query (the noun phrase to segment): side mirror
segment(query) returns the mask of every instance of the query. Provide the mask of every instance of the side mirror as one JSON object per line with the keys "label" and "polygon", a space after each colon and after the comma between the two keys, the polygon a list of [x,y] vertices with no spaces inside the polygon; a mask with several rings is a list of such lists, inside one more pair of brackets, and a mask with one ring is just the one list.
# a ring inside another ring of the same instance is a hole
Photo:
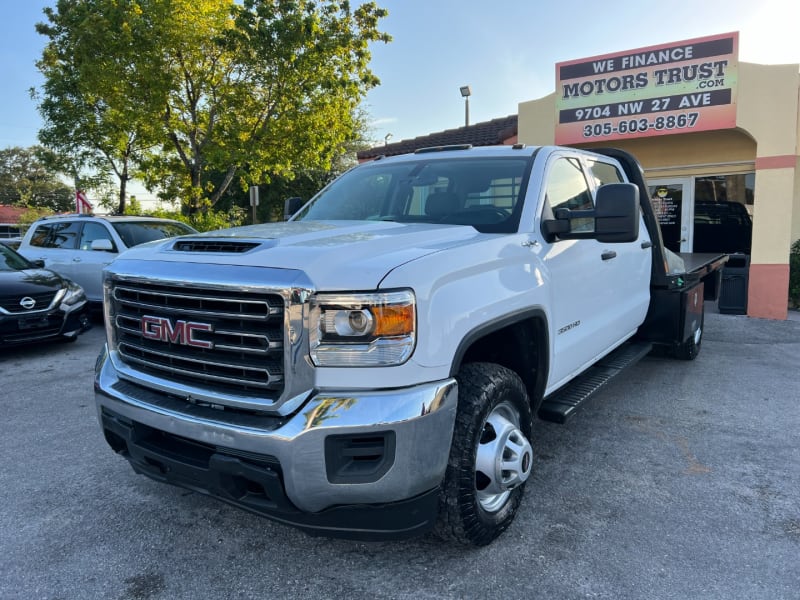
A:
{"label": "side mirror", "polygon": [[288,220],[296,213],[301,209],[304,204],[304,200],[300,197],[292,197],[285,200],[284,211],[284,220]]}
{"label": "side mirror", "polygon": [[[598,190],[594,210],[570,210],[562,207],[554,211],[554,218],[543,221],[542,226],[543,232],[549,241],[559,239],[596,239],[603,243],[625,243],[638,240],[640,216],[639,188],[633,183],[614,183],[602,185]],[[594,226],[581,231],[572,229],[576,220],[593,222]]]}
{"label": "side mirror", "polygon": [[29,260],[29,262],[32,266],[34,268],[40,269],[45,268],[45,261],[42,259],[36,259],[34,260]]}
{"label": "side mirror", "polygon": [[604,243],[624,243],[637,241],[639,234],[640,213],[639,188],[631,183],[614,183],[603,185],[598,189],[595,206],[595,232],[597,240]]}
{"label": "side mirror", "polygon": [[105,239],[96,239],[91,242],[91,250],[96,251],[103,251],[112,252],[114,248],[111,240],[103,238]]}

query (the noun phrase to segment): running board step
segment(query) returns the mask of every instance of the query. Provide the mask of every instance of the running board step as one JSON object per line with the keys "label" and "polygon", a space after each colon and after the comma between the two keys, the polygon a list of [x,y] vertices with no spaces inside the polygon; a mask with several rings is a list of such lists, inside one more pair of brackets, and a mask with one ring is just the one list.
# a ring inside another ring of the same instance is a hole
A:
{"label": "running board step", "polygon": [[605,357],[569,383],[544,400],[538,412],[539,419],[560,423],[564,423],[572,416],[590,399],[600,390],[615,377],[647,355],[652,350],[652,344],[647,342],[631,342],[622,346]]}

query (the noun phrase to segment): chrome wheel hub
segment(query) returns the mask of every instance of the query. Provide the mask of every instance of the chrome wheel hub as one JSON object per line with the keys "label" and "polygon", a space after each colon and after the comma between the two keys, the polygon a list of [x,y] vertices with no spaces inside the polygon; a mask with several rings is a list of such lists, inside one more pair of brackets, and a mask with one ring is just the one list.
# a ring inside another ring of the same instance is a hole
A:
{"label": "chrome wheel hub", "polygon": [[532,447],[519,427],[519,416],[513,406],[504,402],[497,405],[486,420],[478,446],[476,461],[476,484],[477,496],[482,508],[489,512],[496,512],[505,505],[513,489],[524,483],[530,475],[533,461]]}

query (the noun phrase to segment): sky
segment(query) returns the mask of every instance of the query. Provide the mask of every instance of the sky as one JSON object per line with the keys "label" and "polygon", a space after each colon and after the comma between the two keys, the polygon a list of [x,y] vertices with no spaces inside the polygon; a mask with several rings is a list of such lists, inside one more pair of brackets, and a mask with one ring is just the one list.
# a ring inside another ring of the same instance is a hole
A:
{"label": "sky", "polygon": [[[389,10],[389,16],[381,22],[381,29],[393,37],[391,44],[373,44],[371,68],[382,84],[368,93],[364,106],[370,118],[372,139],[382,144],[389,133],[391,143],[464,125],[464,101],[458,88],[470,85],[470,123],[475,123],[518,113],[518,104],[548,95],[555,90],[555,63],[565,61],[733,31],[740,31],[739,61],[766,64],[800,63],[800,0],[569,0],[376,0],[377,4]],[[3,34],[0,38],[0,148],[34,145],[41,122],[28,90],[43,83],[34,63],[40,57],[45,39],[35,32],[35,23],[45,20],[41,9],[55,4],[55,0],[0,0],[0,16]]]}

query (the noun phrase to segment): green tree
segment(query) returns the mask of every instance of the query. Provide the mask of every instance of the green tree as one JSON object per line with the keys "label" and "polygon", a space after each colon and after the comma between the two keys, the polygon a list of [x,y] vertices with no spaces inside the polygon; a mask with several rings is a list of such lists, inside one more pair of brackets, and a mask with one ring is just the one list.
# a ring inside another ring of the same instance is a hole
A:
{"label": "green tree", "polygon": [[69,168],[74,176],[94,176],[96,185],[114,174],[118,182],[118,212],[125,213],[126,187],[141,160],[158,144],[160,131],[158,117],[164,105],[168,78],[164,76],[163,54],[158,43],[158,12],[149,10],[149,4],[164,4],[164,2],[139,2],[135,0],[58,0],[55,8],[48,7],[43,10],[49,22],[37,24],[37,31],[49,39],[37,66],[46,79],[42,89],[33,93],[45,123],[38,136],[44,145],[70,158]]}
{"label": "green tree", "polygon": [[40,106],[46,124],[40,136],[44,144],[68,153],[83,167],[97,171],[103,164],[120,179],[120,212],[124,211],[125,183],[135,171],[143,174],[145,183],[166,199],[181,197],[190,213],[217,205],[236,180],[243,190],[252,182],[267,183],[272,176],[290,177],[300,169],[327,169],[357,136],[360,100],[379,81],[368,68],[370,42],[389,42],[389,36],[378,31],[378,21],[388,13],[370,1],[352,10],[347,0],[74,0],[58,0],[55,10],[45,9],[49,22],[36,27],[50,39],[39,65],[45,77]]}
{"label": "green tree", "polygon": [[[258,222],[281,221],[284,215],[284,204],[286,199],[295,196],[308,200],[337,176],[357,164],[356,155],[358,151],[372,147],[373,142],[367,139],[368,135],[367,114],[359,109],[353,133],[354,139],[345,143],[340,153],[334,155],[330,168],[307,169],[302,167],[296,167],[291,173],[270,176],[267,183],[259,184],[260,199],[257,211]],[[247,216],[247,221],[251,220],[252,209],[249,205],[249,189],[243,185],[231,185],[215,206],[216,210],[228,211],[233,207],[240,207]],[[221,182],[225,173],[213,173],[210,177],[215,186]]]}
{"label": "green tree", "polygon": [[55,212],[64,212],[72,210],[74,206],[74,194],[72,188],[59,179],[58,174],[48,167],[48,155],[43,148],[35,146],[30,148],[13,147],[0,150],[0,204],[7,204]]}
{"label": "green tree", "polygon": [[[243,190],[252,183],[269,182],[272,176],[291,177],[296,169],[326,169],[356,135],[359,123],[357,107],[367,91],[379,82],[368,67],[370,42],[391,39],[376,28],[386,11],[369,2],[352,11],[348,2],[292,0],[246,0],[241,4],[230,5],[231,13],[223,11],[224,2],[202,2],[190,15],[204,19],[204,26],[192,28],[186,22],[188,11],[174,12],[168,47],[174,76],[165,121],[173,152],[156,155],[147,172],[162,189],[178,191],[190,202],[192,212],[202,207],[203,200],[215,207],[237,177]],[[225,174],[218,182],[211,178],[214,173]]]}

